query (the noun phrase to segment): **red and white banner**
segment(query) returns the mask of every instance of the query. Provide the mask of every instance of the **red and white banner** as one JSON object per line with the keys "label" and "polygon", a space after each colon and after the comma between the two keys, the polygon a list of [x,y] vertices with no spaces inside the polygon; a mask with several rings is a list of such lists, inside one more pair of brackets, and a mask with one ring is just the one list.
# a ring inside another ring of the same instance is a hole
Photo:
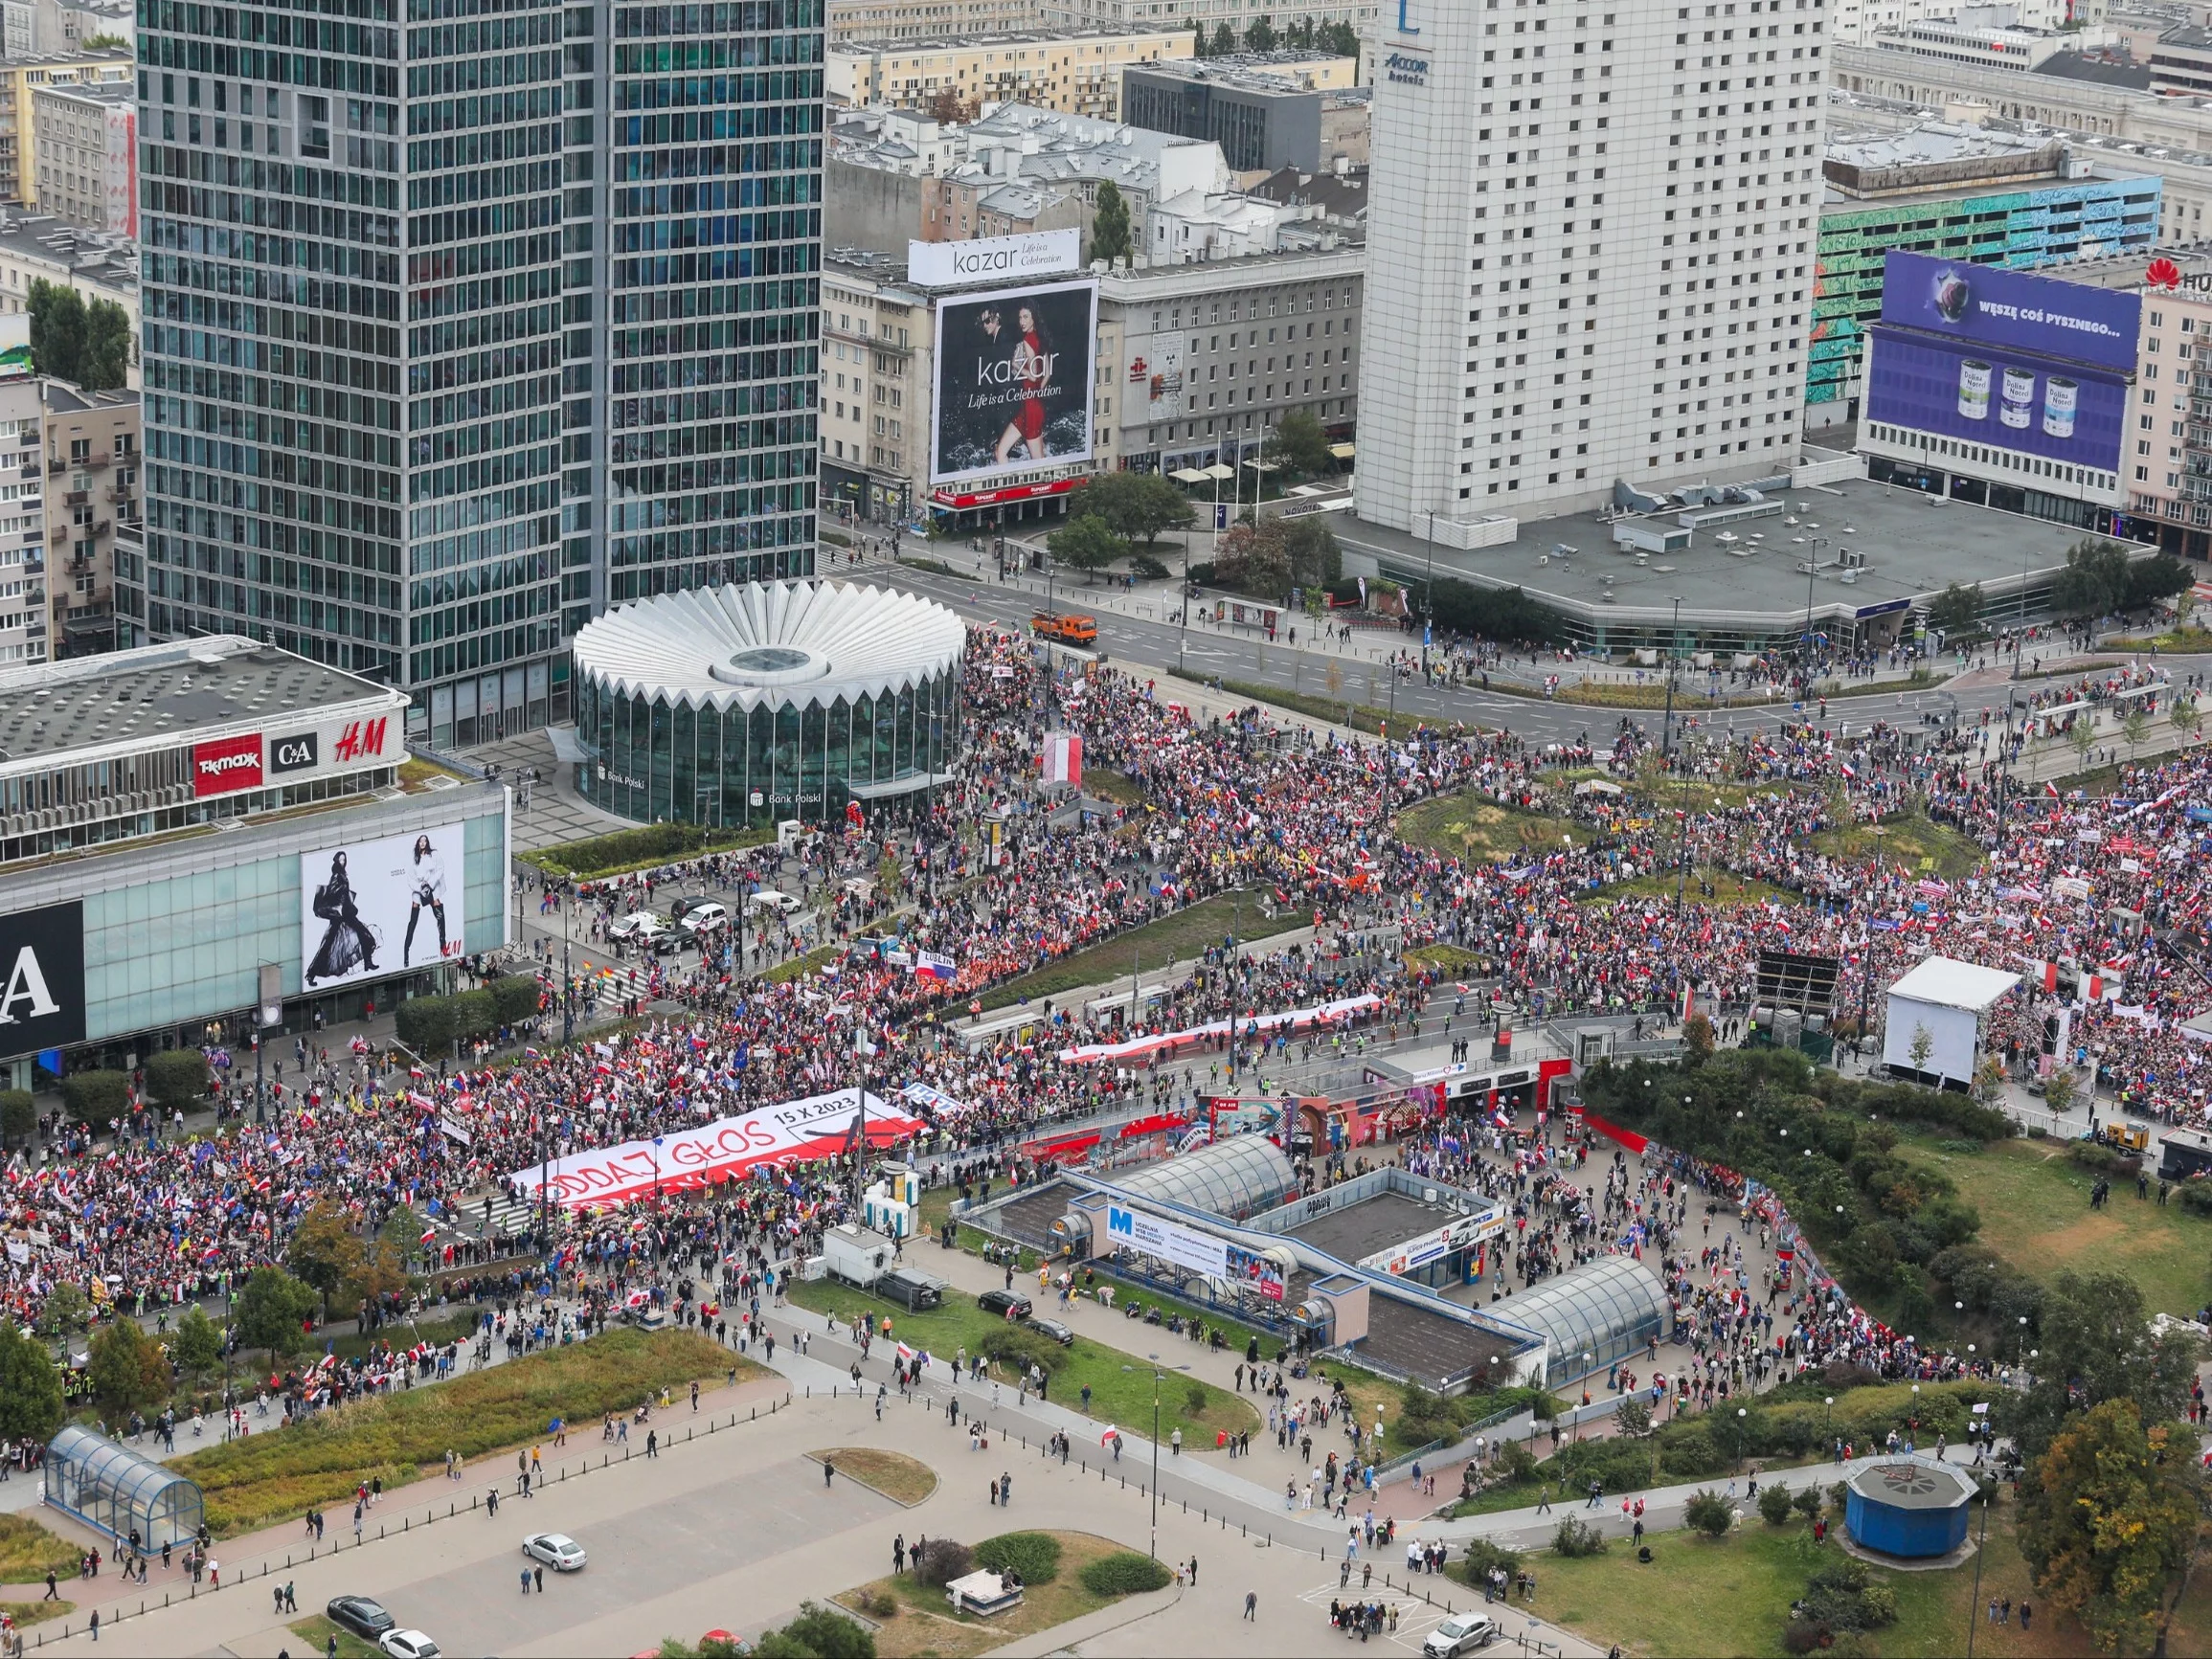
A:
{"label": "red and white banner", "polygon": [[[1198,1026],[1171,1032],[1143,1035],[1117,1043],[1085,1044],[1061,1051],[1060,1060],[1071,1063],[1114,1062],[1148,1057],[1157,1052],[1171,1052],[1190,1044],[1216,1040],[1230,1033],[1231,1020],[1216,1020]],[[1239,1035],[1254,1029],[1268,1034],[1287,1027],[1294,1031],[1316,1025],[1328,1025],[1382,1005],[1380,997],[1368,992],[1354,997],[1337,999],[1314,1008],[1238,1018],[1232,1024]]]}
{"label": "red and white banner", "polygon": [[[633,1199],[742,1178],[757,1166],[809,1161],[838,1155],[847,1148],[859,1105],[859,1090],[851,1088],[766,1108],[653,1139],[636,1140],[554,1159],[547,1169],[534,1165],[512,1173],[508,1178],[533,1197],[544,1175],[554,1201],[570,1208],[610,1205]],[[925,1126],[871,1090],[868,1097],[866,1131],[870,1144],[895,1144]]]}

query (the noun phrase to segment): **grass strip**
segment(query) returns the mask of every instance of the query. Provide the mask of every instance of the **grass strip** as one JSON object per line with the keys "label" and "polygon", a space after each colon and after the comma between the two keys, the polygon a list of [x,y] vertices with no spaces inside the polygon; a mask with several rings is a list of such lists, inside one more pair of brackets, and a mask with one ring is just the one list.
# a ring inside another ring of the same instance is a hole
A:
{"label": "grass strip", "polygon": [[421,1477],[449,1448],[468,1460],[528,1445],[545,1436],[553,1418],[581,1426],[610,1411],[628,1410],[660,1390],[735,1371],[740,1381],[770,1375],[694,1332],[614,1330],[582,1342],[471,1373],[447,1382],[364,1399],[315,1414],[305,1422],[192,1453],[173,1466],[203,1490],[208,1523],[221,1538],[300,1516],[314,1506],[342,1506],[356,1485],[379,1475],[387,1491]]}
{"label": "grass strip", "polygon": [[982,994],[982,1009],[990,1011],[1095,986],[1110,989],[1130,971],[1148,965],[1154,970],[1199,955],[1207,948],[1225,944],[1233,932],[1241,944],[1272,938],[1309,924],[1311,916],[1300,910],[1270,916],[1248,889],[1240,905],[1234,894],[1221,893],[1077,951]]}
{"label": "grass strip", "polygon": [[832,1601],[877,1623],[873,1648],[879,1659],[917,1659],[926,1654],[941,1659],[966,1659],[1049,1630],[1113,1603],[1118,1596],[1099,1594],[1083,1584],[1083,1570],[1098,1560],[1125,1553],[1124,1546],[1082,1532],[1053,1532],[1062,1548],[1059,1571],[1049,1583],[1026,1585],[1022,1605],[986,1620],[971,1614],[953,1614],[942,1590],[923,1584],[910,1572],[873,1581],[839,1594]]}
{"label": "grass strip", "polygon": [[873,1447],[842,1446],[814,1449],[805,1455],[813,1462],[832,1464],[837,1474],[853,1480],[904,1506],[912,1507],[927,1499],[937,1488],[939,1478],[928,1465],[904,1453]]}
{"label": "grass strip", "polygon": [[556,877],[595,881],[642,870],[711,852],[754,847],[774,841],[776,833],[772,825],[720,831],[692,823],[671,822],[635,827],[544,847],[517,855],[517,860]]}
{"label": "grass strip", "polygon": [[[980,1308],[972,1295],[949,1289],[938,1308],[916,1312],[838,1283],[820,1281],[793,1285],[789,1300],[796,1306],[846,1322],[857,1316],[870,1318],[879,1334],[888,1319],[894,1338],[930,1354],[940,1365],[955,1365],[960,1353],[982,1354],[986,1341],[1006,1336],[1009,1322]],[[1095,1421],[1132,1426],[1152,1422],[1154,1388],[1151,1366],[1124,1352],[1080,1336],[1066,1349],[1038,1336],[1032,1340],[1047,1359],[1059,1360],[1050,1379],[1048,1399],[1074,1410],[1086,1409],[1081,1391],[1087,1383],[1092,1392],[1087,1410]],[[1247,1401],[1195,1378],[1170,1372],[1161,1388],[1161,1434],[1181,1427],[1185,1443],[1211,1446],[1215,1434],[1256,1426],[1258,1414]],[[992,1375],[1011,1390],[1019,1380],[1015,1374],[994,1361]],[[1050,1295],[1031,1292],[1040,1313],[1050,1312]],[[1159,1342],[1158,1328],[1139,1326],[1149,1341]]]}
{"label": "grass strip", "polygon": [[760,976],[765,983],[779,983],[796,979],[836,961],[842,956],[845,947],[839,944],[825,944],[766,970]]}
{"label": "grass strip", "polygon": [[[319,1654],[335,1653],[338,1659],[383,1659],[382,1650],[335,1624],[323,1614],[313,1614],[290,1623],[286,1628],[309,1644],[310,1651]],[[334,1639],[334,1648],[329,1646]]]}
{"label": "grass strip", "polygon": [[63,1576],[75,1576],[81,1553],[79,1546],[54,1533],[31,1515],[20,1513],[0,1513],[0,1583],[30,1583],[51,1571]]}
{"label": "grass strip", "polygon": [[[1281,688],[1263,683],[1216,677],[1171,666],[1165,670],[1169,675],[1252,702],[1271,704],[1312,718],[1375,735],[1383,734],[1392,718],[1388,710],[1350,701]],[[1420,723],[1410,715],[1398,721],[1401,732]]]}

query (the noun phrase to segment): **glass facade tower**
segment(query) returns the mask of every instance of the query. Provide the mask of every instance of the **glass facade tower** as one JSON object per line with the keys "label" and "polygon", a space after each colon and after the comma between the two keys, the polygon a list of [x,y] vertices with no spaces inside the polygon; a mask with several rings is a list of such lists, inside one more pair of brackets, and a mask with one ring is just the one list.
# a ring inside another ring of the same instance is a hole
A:
{"label": "glass facade tower", "polygon": [[202,632],[241,632],[409,690],[411,735],[439,747],[479,742],[571,715],[568,639],[607,605],[679,588],[812,572],[824,0],[653,6],[524,0],[323,0],[287,7],[140,0],[139,30],[147,548],[141,643]]}

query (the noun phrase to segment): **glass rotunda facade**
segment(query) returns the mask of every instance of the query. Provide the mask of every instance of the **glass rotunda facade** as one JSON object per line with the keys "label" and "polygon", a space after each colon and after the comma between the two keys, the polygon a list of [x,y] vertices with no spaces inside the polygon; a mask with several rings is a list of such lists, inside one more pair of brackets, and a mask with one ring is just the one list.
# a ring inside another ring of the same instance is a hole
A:
{"label": "glass rotunda facade", "polygon": [[809,822],[842,821],[850,801],[870,810],[945,782],[960,735],[959,674],[965,626],[946,609],[914,595],[831,584],[753,585],[666,595],[614,612],[586,627],[576,641],[579,792],[606,811],[641,821],[687,821],[725,827],[792,818]]}

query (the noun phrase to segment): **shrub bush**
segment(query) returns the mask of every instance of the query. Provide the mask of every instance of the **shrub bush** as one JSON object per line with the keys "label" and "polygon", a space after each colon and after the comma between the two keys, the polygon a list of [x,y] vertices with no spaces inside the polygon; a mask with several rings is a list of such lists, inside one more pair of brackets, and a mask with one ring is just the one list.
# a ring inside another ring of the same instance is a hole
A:
{"label": "shrub bush", "polygon": [[1791,1491],[1783,1486],[1770,1484],[1761,1491],[1758,1501],[1761,1516],[1770,1525],[1779,1527],[1787,1522],[1792,1513],[1793,1503]]}
{"label": "shrub bush", "polygon": [[1478,1536],[1468,1540],[1463,1560],[1453,1566],[1464,1582],[1477,1589],[1485,1587],[1491,1568],[1502,1568],[1509,1578],[1518,1573],[1521,1566],[1521,1554],[1483,1537]]}
{"label": "shrub bush", "polygon": [[952,1581],[972,1572],[975,1567],[975,1553],[966,1545],[948,1537],[929,1538],[911,1558],[912,1569],[918,1581],[927,1587],[941,1589]]}
{"label": "shrub bush", "polygon": [[1038,1366],[1050,1377],[1068,1364],[1069,1352],[1054,1341],[1037,1333],[1007,1323],[984,1334],[976,1344],[978,1351],[988,1358],[1007,1366],[1020,1376],[1026,1376],[1032,1363]]}
{"label": "shrub bush", "polygon": [[540,1010],[541,987],[535,975],[525,974],[504,975],[490,982],[486,989],[491,996],[499,1022],[511,1026],[534,1017]]}
{"label": "shrub bush", "polygon": [[1061,1557],[1061,1544],[1055,1536],[1042,1532],[1015,1532],[989,1538],[977,1545],[973,1554],[979,1566],[994,1571],[1016,1574],[1026,1585],[1043,1585],[1056,1578]]}
{"label": "shrub bush", "polygon": [[[2201,1215],[2212,1215],[2212,1182],[2204,1179],[2193,1178],[2183,1182],[2178,1189],[2178,1202],[2185,1208]],[[0,1110],[5,1110],[5,1097],[0,1095]]]}
{"label": "shrub bush", "polygon": [[1088,1563],[1081,1572],[1081,1581],[1093,1594],[1102,1596],[1120,1596],[1156,1590],[1165,1586],[1173,1577],[1167,1567],[1149,1557],[1129,1552],[1116,1552]]}
{"label": "shrub bush", "polygon": [[487,989],[477,989],[457,994],[449,999],[453,1006],[453,1035],[460,1040],[467,1041],[491,1036],[500,1023],[495,1000]]}
{"label": "shrub bush", "polygon": [[1727,1533],[1733,1523],[1733,1507],[1726,1497],[1710,1489],[1701,1489],[1689,1498],[1684,1510],[1684,1521],[1689,1527],[1717,1538]]}
{"label": "shrub bush", "polygon": [[64,1106],[70,1116],[81,1123],[98,1127],[112,1119],[121,1119],[127,1109],[129,1078],[121,1071],[93,1070],[74,1073],[62,1080],[61,1090]]}
{"label": "shrub bush", "polygon": [[11,1089],[0,1090],[0,1141],[12,1143],[28,1140],[34,1131],[37,1113],[34,1100],[30,1090]]}
{"label": "shrub bush", "polygon": [[196,1048],[182,1048],[161,1052],[148,1057],[145,1067],[147,1091],[153,1100],[166,1107],[189,1107],[203,1099],[209,1092],[211,1074],[206,1056]]}
{"label": "shrub bush", "polygon": [[1791,1507],[1808,1522],[1817,1519],[1823,1505],[1824,1500],[1820,1488],[1816,1484],[1810,1484],[1794,1491],[1791,1498]]}
{"label": "shrub bush", "polygon": [[773,838],[773,829],[715,831],[688,823],[665,823],[636,827],[543,849],[524,856],[523,861],[553,874],[587,879],[625,869],[646,866],[657,861],[680,859],[712,847],[736,847],[758,844]]}
{"label": "shrub bush", "polygon": [[1139,552],[1128,561],[1131,572],[1140,579],[1157,580],[1168,577],[1171,572],[1166,565],[1151,554]]}
{"label": "shrub bush", "polygon": [[1605,1554],[1609,1541],[1595,1527],[1574,1516],[1561,1518],[1549,1546],[1555,1554],[1568,1558],[1581,1558]]}
{"label": "shrub bush", "polygon": [[400,1003],[395,1012],[395,1035],[400,1042],[421,1059],[434,1062],[448,1055],[454,1039],[453,998],[445,997],[420,997]]}

